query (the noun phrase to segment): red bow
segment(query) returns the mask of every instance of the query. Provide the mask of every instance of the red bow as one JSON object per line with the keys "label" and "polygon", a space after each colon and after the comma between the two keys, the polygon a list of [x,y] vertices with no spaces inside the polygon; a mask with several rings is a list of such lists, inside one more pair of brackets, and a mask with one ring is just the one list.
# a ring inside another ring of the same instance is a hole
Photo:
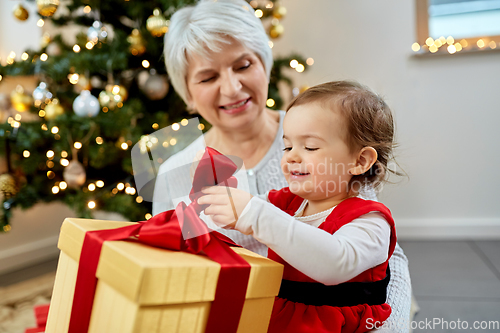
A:
{"label": "red bow", "polygon": [[[212,304],[206,327],[205,333],[236,332],[245,299],[247,285],[250,272],[250,265],[242,258],[229,248],[227,244],[236,245],[222,234],[209,229],[204,222],[200,220],[199,214],[204,208],[196,203],[196,199],[201,195],[201,187],[224,184],[235,187],[236,183],[232,175],[237,169],[236,165],[228,158],[211,148],[207,148],[195,172],[190,198],[193,202],[187,206],[182,201],[175,209],[158,214],[146,222],[136,224],[120,228],[87,232],[83,243],[80,260],[68,333],[86,333],[88,330],[97,280],[95,276],[102,246],[104,241],[126,240],[132,237],[137,237],[141,243],[172,250],[178,250],[196,254],[202,251],[211,259],[221,264],[221,270],[219,276],[214,300]],[[198,236],[186,239],[182,236],[191,233]]]}

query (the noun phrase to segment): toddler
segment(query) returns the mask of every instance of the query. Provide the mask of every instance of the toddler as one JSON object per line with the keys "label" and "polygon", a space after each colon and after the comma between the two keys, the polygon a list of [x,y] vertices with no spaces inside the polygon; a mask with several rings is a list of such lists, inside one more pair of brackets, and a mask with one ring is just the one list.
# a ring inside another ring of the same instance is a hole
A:
{"label": "toddler", "polygon": [[391,308],[386,302],[386,288],[390,278],[388,262],[396,243],[395,226],[389,209],[380,203],[362,199],[358,191],[364,186],[378,186],[389,172],[388,163],[392,155],[394,127],[390,109],[380,97],[366,88],[354,82],[340,81],[326,83],[310,88],[295,98],[289,106],[283,123],[285,150],[280,166],[290,187],[269,191],[264,198],[254,197],[243,191],[232,188],[228,197],[228,188],[217,186],[204,189],[198,203],[211,205],[204,210],[216,224],[248,234],[269,247],[268,257],[284,265],[283,281],[274,305],[268,332],[276,333],[311,332],[365,332],[381,324],[390,316]]}

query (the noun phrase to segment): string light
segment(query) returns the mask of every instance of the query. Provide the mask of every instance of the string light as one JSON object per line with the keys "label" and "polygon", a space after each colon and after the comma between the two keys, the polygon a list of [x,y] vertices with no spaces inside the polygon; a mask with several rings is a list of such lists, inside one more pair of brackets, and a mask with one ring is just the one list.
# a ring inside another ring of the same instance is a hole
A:
{"label": "string light", "polygon": [[29,54],[26,52],[25,52],[21,55],[21,59],[24,61],[25,61],[29,58]]}
{"label": "string light", "polygon": [[78,142],[75,142],[74,144],[74,148],[79,149],[83,148],[82,147],[82,143]]}
{"label": "string light", "polygon": [[53,126],[51,129],[51,133],[53,134],[57,134],[59,132],[59,128],[57,126]]}
{"label": "string light", "polygon": [[96,143],[100,145],[103,144],[103,140],[104,141],[102,137],[96,137]]}
{"label": "string light", "polygon": [[30,152],[28,150],[24,150],[23,153],[23,157],[27,158],[30,157]]}
{"label": "string light", "polygon": [[52,192],[53,194],[57,194],[59,191],[60,190],[58,186],[53,186],[52,188]]}
{"label": "string light", "polygon": [[203,130],[205,127],[205,125],[203,124],[199,124],[198,127],[199,130]]}
{"label": "string light", "polygon": [[181,122],[180,122],[182,126],[184,126],[188,125],[188,120],[186,119],[182,119]]}
{"label": "string light", "polygon": [[74,85],[78,83],[79,79],[79,74],[75,73],[71,74],[69,74],[68,77],[69,82]]}
{"label": "string light", "polygon": [[94,191],[96,189],[96,185],[94,183],[90,183],[88,186],[88,190],[90,191]]}
{"label": "string light", "polygon": [[61,153],[61,157],[65,158],[69,156],[68,155],[67,151],[62,151]]}
{"label": "string light", "polygon": [[48,55],[46,53],[42,53],[40,56],[40,60],[42,61],[46,61],[48,59]]}
{"label": "string light", "polygon": [[124,142],[121,144],[121,149],[123,150],[127,150],[128,148],[128,144]]}
{"label": "string light", "polygon": [[136,202],[140,204],[141,203],[143,202],[143,197],[141,196],[137,196],[136,198]]}
{"label": "string light", "polygon": [[61,181],[59,184],[59,188],[62,190],[65,190],[67,187],[68,186],[66,182],[65,181]]}
{"label": "string light", "polygon": [[88,5],[86,5],[83,10],[85,14],[86,13],[87,14],[91,12],[91,7]]}
{"label": "string light", "polygon": [[90,209],[94,209],[96,206],[96,205],[95,201],[89,201],[88,204],[87,204]]}
{"label": "string light", "polygon": [[48,150],[46,154],[47,158],[51,159],[53,158],[55,154],[54,151],[50,150]]}
{"label": "string light", "polygon": [[304,65],[299,63],[296,67],[295,70],[300,73],[301,73],[305,70],[305,66]]}
{"label": "string light", "polygon": [[314,64],[314,60],[313,58],[309,58],[306,60],[306,64],[310,66],[312,66]]}
{"label": "string light", "polygon": [[94,47],[94,43],[91,41],[90,41],[86,43],[85,46],[88,50],[90,50]]}
{"label": "string light", "polygon": [[53,179],[55,177],[55,173],[53,171],[49,170],[47,173],[47,177],[50,179]]}
{"label": "string light", "polygon": [[174,145],[178,142],[177,141],[175,138],[173,138],[169,141],[170,145],[174,146],[172,145]]}
{"label": "string light", "polygon": [[297,60],[293,59],[294,60],[291,60],[289,65],[290,65],[291,68],[295,69],[299,63]]}
{"label": "string light", "polygon": [[255,9],[255,16],[259,18],[262,18],[263,14],[263,11],[261,9],[257,9],[256,11]]}
{"label": "string light", "polygon": [[122,183],[118,183],[120,184],[117,184],[116,188],[120,191],[124,189],[125,187],[126,186]]}
{"label": "string light", "polygon": [[73,47],[73,50],[75,53],[79,53],[81,51],[81,47],[77,44],[76,43]]}
{"label": "string light", "polygon": [[102,180],[98,180],[96,183],[96,186],[100,188],[104,187],[104,182]]}
{"label": "string light", "polygon": [[39,19],[37,22],[37,26],[39,27],[43,27],[45,22],[44,21],[43,19]]}
{"label": "string light", "polygon": [[273,107],[275,105],[275,101],[271,98],[269,98],[268,100],[267,98],[266,105],[269,107]]}
{"label": "string light", "polygon": [[127,187],[125,190],[125,194],[126,193],[130,195],[134,195],[136,192],[135,188],[131,187]]}
{"label": "string light", "polygon": [[[436,53],[441,50],[441,47],[446,50],[448,54],[454,54],[463,50],[470,51],[477,51],[482,49],[487,46],[491,49],[496,49],[498,45],[495,40],[488,41],[488,39],[479,38],[475,42],[475,44],[469,45],[469,42],[472,42],[472,39],[462,39],[458,41],[452,36],[446,37],[442,36],[435,40],[431,37],[428,37],[425,42],[425,44],[421,45],[418,43],[413,43],[411,47],[413,52],[417,52],[421,54],[428,52],[432,53]],[[446,48],[442,47],[446,45]],[[442,54],[444,52],[438,52]]]}
{"label": "string light", "polygon": [[180,125],[178,123],[174,123],[173,125],[172,123],[172,127],[171,125],[173,131],[178,131],[180,129]]}
{"label": "string light", "polygon": [[154,129],[158,129],[159,128],[159,124],[155,123],[152,125],[153,130]]}
{"label": "string light", "polygon": [[152,218],[152,215],[149,213],[148,212],[145,216],[146,220],[148,220]]}
{"label": "string light", "polygon": [[150,65],[149,61],[145,60],[142,61],[142,66],[145,68],[149,68],[150,66]]}
{"label": "string light", "polygon": [[60,164],[65,167],[69,165],[69,160],[64,158],[63,157],[60,161]]}
{"label": "string light", "polygon": [[50,160],[46,162],[47,167],[50,168],[54,167],[54,162]]}

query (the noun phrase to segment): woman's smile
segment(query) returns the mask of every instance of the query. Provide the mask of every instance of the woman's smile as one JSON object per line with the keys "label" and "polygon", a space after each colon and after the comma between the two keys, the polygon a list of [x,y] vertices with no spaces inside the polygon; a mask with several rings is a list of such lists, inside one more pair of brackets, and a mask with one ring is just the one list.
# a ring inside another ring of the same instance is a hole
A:
{"label": "woman's smile", "polygon": [[223,111],[228,114],[235,114],[243,111],[246,110],[250,103],[249,102],[251,101],[251,97],[244,99],[235,103],[223,105],[218,107]]}

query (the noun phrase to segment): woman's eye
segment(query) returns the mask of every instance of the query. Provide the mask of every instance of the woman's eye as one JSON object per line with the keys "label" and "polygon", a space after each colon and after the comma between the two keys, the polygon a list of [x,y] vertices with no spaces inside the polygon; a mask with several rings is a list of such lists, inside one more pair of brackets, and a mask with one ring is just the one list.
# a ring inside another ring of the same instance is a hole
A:
{"label": "woman's eye", "polygon": [[285,151],[289,151],[293,148],[289,147],[286,147],[282,150]]}
{"label": "woman's eye", "polygon": [[250,67],[250,65],[252,64],[248,63],[238,68],[241,70],[244,70]]}
{"label": "woman's eye", "polygon": [[319,149],[320,148],[316,148],[306,147],[304,148],[308,151],[315,151]]}
{"label": "woman's eye", "polygon": [[216,77],[209,77],[209,78],[201,80],[200,82],[202,83],[206,83],[211,81]]}

